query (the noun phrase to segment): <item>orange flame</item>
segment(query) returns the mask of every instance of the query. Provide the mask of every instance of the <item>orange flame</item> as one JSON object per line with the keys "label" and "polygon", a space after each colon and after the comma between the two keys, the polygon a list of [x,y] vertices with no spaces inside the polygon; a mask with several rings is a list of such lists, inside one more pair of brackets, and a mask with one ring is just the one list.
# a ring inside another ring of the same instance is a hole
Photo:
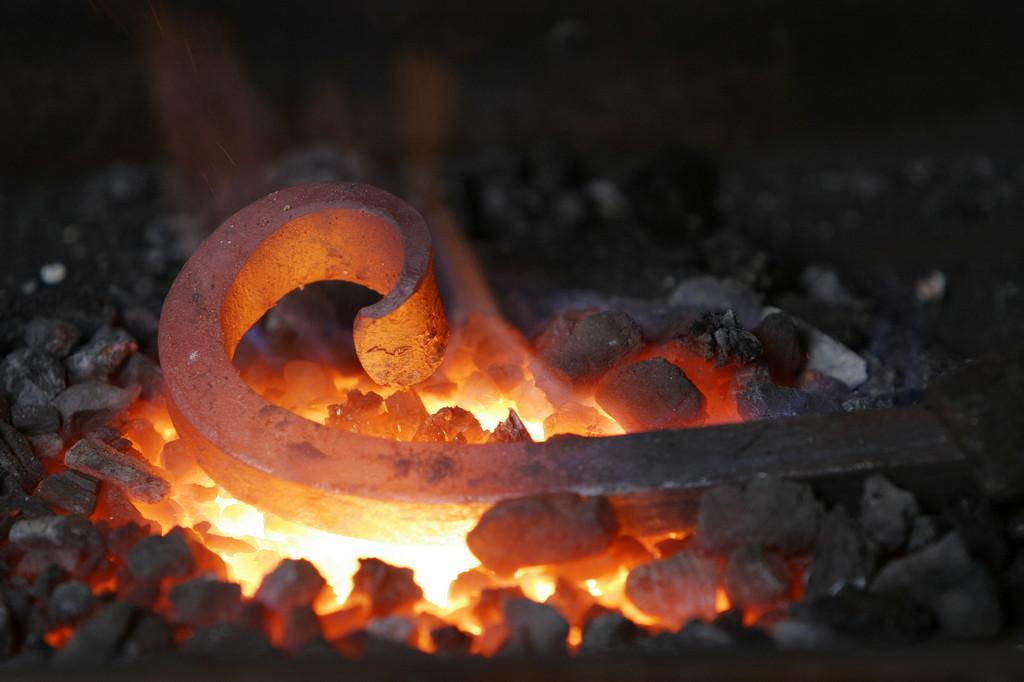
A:
{"label": "orange flame", "polygon": [[[427,600],[419,608],[444,617],[467,632],[482,633],[487,627],[468,610],[467,596],[450,590],[457,576],[479,565],[460,534],[430,545],[393,544],[336,535],[290,522],[234,498],[215,483],[191,460],[160,401],[140,401],[132,408],[125,435],[148,461],[164,468],[173,485],[173,495],[158,505],[137,504],[142,513],[166,531],[176,525],[194,529],[224,561],[247,596],[253,594],[266,574],[283,558],[304,558],[315,564],[327,581],[331,592],[314,606],[322,615],[336,610],[347,602],[359,558],[375,557],[394,565],[412,568]],[[513,343],[495,348],[471,322],[462,331],[437,375],[414,388],[429,414],[453,405],[469,411],[488,432],[515,410],[534,440],[543,440],[560,432],[591,436],[621,433],[625,430],[599,407],[590,395],[574,395],[571,401],[556,408],[538,383],[537,365]],[[328,423],[328,406],[340,402],[350,390],[376,391],[385,399],[395,391],[380,388],[363,375],[344,374],[335,369],[303,361],[291,361],[276,373],[259,364],[242,369],[243,378],[269,400],[320,423]],[[716,368],[679,348],[667,346],[647,351],[646,355],[660,354],[679,364],[706,396],[707,424],[739,420],[729,388],[732,372]],[[609,573],[575,581],[578,599],[621,612],[639,624],[659,630],[666,626],[633,606],[624,595],[629,566],[623,565]],[[535,567],[519,571],[511,583],[534,601],[559,604],[559,572],[553,567]],[[717,611],[730,609],[728,597],[720,588],[716,596]],[[582,630],[575,623],[569,637],[571,647],[578,646]],[[642,539],[656,556],[653,539]],[[434,646],[421,636],[424,651]],[[394,436],[409,440],[408,433]],[[502,583],[492,576],[493,586]]]}

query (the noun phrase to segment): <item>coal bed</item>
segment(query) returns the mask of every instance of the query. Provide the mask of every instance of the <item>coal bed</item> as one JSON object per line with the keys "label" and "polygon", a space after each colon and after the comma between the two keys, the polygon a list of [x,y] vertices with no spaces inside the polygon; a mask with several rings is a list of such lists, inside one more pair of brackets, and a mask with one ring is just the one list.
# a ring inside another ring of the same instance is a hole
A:
{"label": "coal bed", "polygon": [[[1015,125],[1024,104],[993,67],[1024,62],[1010,30],[1015,8],[889,8],[863,0],[834,15],[797,4],[655,9],[643,20],[596,2],[592,15],[529,3],[511,16],[498,4],[467,11],[359,7],[344,17],[329,3],[301,3],[290,12],[153,1],[137,8],[103,1],[53,24],[28,6],[11,10],[23,56],[1,65],[33,119],[0,129],[11,151],[0,170],[4,251],[0,287],[0,670],[32,679],[329,676],[363,679],[648,678],[963,679],[1020,677],[1024,616],[1024,307],[1021,296],[1024,143]],[[866,59],[848,42],[849,21],[864,28]],[[966,37],[969,27],[988,29],[985,48]],[[343,46],[317,24],[340,26]]]}

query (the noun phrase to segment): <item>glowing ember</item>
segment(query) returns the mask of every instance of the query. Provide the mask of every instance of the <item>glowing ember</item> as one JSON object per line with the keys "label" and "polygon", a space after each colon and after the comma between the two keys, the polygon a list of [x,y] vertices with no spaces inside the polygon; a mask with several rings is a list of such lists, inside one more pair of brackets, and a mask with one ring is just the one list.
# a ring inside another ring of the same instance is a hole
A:
{"label": "glowing ember", "polygon": [[317,604],[319,610],[326,612],[343,603],[348,596],[359,558],[375,557],[396,565],[412,568],[427,598],[438,607],[447,607],[449,585],[458,574],[478,564],[461,537],[450,538],[450,544],[412,545],[390,544],[337,535],[289,522],[231,497],[193,464],[171,463],[167,458],[181,444],[166,412],[154,404],[141,401],[132,408],[138,424],[148,420],[159,439],[141,437],[142,428],[124,434],[151,463],[166,465],[176,487],[168,500],[157,505],[136,504],[147,518],[157,522],[164,532],[177,525],[195,529],[232,569],[234,579],[240,583],[246,596],[253,594],[264,576],[283,558],[304,558],[314,563],[327,580],[334,593],[335,599]]}
{"label": "glowing ember", "polygon": [[[454,334],[446,360],[432,377],[409,388],[382,387],[361,372],[342,373],[337,369],[302,360],[289,361],[277,372],[258,362],[241,369],[243,379],[267,400],[316,422],[359,433],[405,441],[454,441],[460,432],[465,442],[487,442],[487,434],[464,428],[493,432],[514,411],[534,441],[542,441],[557,435],[606,436],[629,432],[595,401],[593,387],[573,388],[565,379],[532,357],[528,344],[513,330],[496,320],[472,316],[465,327]],[[734,366],[716,367],[681,344],[672,342],[645,349],[632,360],[661,357],[681,368],[705,398],[703,412],[686,426],[722,424],[740,421],[734,395]],[[475,418],[476,424],[455,427],[453,432],[432,438],[419,429],[427,415],[436,415],[446,408],[460,408],[459,416],[444,415],[447,420]]]}
{"label": "glowing ember", "polygon": [[[288,521],[232,497],[198,468],[159,401],[139,401],[132,409],[124,434],[144,457],[167,471],[174,488],[168,499],[157,505],[136,504],[164,533],[177,525],[193,529],[223,559],[246,595],[254,594],[262,579],[285,557],[310,560],[327,580],[331,592],[314,605],[319,614],[329,614],[349,605],[352,579],[361,558],[375,557],[393,565],[411,568],[426,598],[416,609],[440,616],[469,633],[482,634],[492,626],[476,601],[482,590],[499,587],[517,588],[530,600],[552,604],[571,621],[568,645],[579,646],[586,610],[597,605],[621,611],[634,622],[656,630],[669,625],[635,607],[624,595],[629,568],[655,557],[672,543],[686,543],[682,536],[617,541],[601,556],[563,564],[520,569],[510,579],[500,579],[483,569],[465,544],[465,529],[426,545],[386,543],[337,535]],[[565,433],[597,437],[626,431],[595,402],[592,390],[571,390],[533,358],[526,343],[512,332],[495,337],[496,323],[472,318],[455,336],[444,364],[427,380],[410,388],[382,388],[363,374],[344,374],[336,369],[304,361],[289,361],[277,372],[258,362],[241,369],[243,378],[269,401],[322,424],[379,437],[408,441],[423,439],[486,442],[497,431],[520,429],[537,441]],[[669,344],[645,350],[639,357],[662,356],[683,369],[705,397],[704,414],[694,423],[721,423],[739,420],[731,390],[733,368],[717,368],[679,345]],[[713,598],[718,612],[731,608],[721,586]],[[486,653],[488,637],[481,635],[473,650]],[[429,652],[433,644],[421,636],[417,645]]]}

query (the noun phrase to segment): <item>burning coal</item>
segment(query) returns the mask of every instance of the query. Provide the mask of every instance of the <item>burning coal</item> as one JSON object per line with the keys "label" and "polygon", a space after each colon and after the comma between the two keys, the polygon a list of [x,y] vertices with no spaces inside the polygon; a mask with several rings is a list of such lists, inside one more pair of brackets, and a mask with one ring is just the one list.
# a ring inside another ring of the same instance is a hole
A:
{"label": "burning coal", "polygon": [[[552,316],[534,340],[478,309],[447,328],[440,323],[429,276],[368,316],[379,325],[411,300],[428,303],[361,349],[376,373],[303,360],[246,363],[237,372],[229,360],[250,325],[295,282],[285,278],[268,287],[260,277],[282,263],[302,280],[325,276],[290,257],[284,241],[255,257],[259,270],[245,273],[246,244],[230,233],[213,237],[233,247],[187,273],[173,312],[162,372],[123,330],[103,326],[83,343],[75,326],[42,317],[25,327],[26,345],[5,357],[1,370],[14,428],[0,420],[9,533],[5,551],[15,580],[56,587],[25,608],[47,611],[12,637],[8,654],[39,641],[56,649],[55,661],[106,660],[122,647],[169,646],[177,639],[194,653],[221,657],[227,640],[244,649],[364,656],[397,645],[446,656],[667,651],[772,635],[780,645],[801,645],[811,623],[835,641],[868,635],[835,615],[851,607],[894,626],[910,642],[935,624],[962,638],[993,634],[1001,625],[1000,608],[988,570],[970,555],[960,523],[979,515],[975,506],[941,523],[923,512],[914,495],[878,475],[866,480],[858,519],[817,499],[809,485],[759,476],[748,466],[723,475],[715,456],[748,455],[799,474],[801,457],[790,452],[794,433],[740,421],[837,411],[842,397],[865,380],[864,359],[811,327],[774,309],[733,311],[736,287],[710,278],[687,280],[672,294],[684,315],[658,322],[608,306],[569,306]],[[884,443],[912,464],[923,446],[929,463],[951,443],[931,413],[916,411]],[[840,442],[838,461],[852,470],[849,441],[864,441],[862,424],[888,425],[884,420],[832,421],[806,442]],[[284,198],[285,225],[299,212],[298,234],[309,240],[339,222]],[[372,358],[387,342],[387,358],[412,353],[410,365]],[[375,272],[382,290],[404,277]],[[411,352],[400,341],[428,329]],[[736,481],[699,493],[709,479]],[[407,262],[395,257],[390,266],[401,274]],[[710,291],[731,305],[709,305]]]}

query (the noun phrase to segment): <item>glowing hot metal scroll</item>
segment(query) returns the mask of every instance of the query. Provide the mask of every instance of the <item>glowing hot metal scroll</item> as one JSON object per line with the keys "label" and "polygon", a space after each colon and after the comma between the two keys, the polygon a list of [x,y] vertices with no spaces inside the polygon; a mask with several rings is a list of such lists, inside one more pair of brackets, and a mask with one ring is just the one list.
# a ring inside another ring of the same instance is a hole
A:
{"label": "glowing hot metal scroll", "polygon": [[[616,506],[623,532],[640,534],[679,529],[692,522],[701,488],[718,483],[745,480],[763,473],[801,478],[864,470],[865,463],[910,466],[942,460],[959,464],[963,458],[932,413],[922,409],[870,412],[596,438],[560,437],[543,443],[517,442],[477,445],[391,441],[327,427],[269,403],[244,382],[230,361],[244,333],[286,293],[312,282],[331,279],[357,282],[384,294],[381,301],[360,311],[355,324],[356,351],[369,375],[380,383],[407,385],[427,377],[442,359],[447,337],[447,323],[434,280],[429,234],[419,214],[393,195],[362,185],[320,182],[271,193],[232,216],[203,243],[185,265],[167,296],[160,323],[159,345],[170,413],[176,428],[207,473],[235,497],[286,518],[335,533],[398,542],[460,541],[486,507],[503,498],[558,491],[608,495]],[[867,433],[887,434],[869,443],[862,436]]]}

